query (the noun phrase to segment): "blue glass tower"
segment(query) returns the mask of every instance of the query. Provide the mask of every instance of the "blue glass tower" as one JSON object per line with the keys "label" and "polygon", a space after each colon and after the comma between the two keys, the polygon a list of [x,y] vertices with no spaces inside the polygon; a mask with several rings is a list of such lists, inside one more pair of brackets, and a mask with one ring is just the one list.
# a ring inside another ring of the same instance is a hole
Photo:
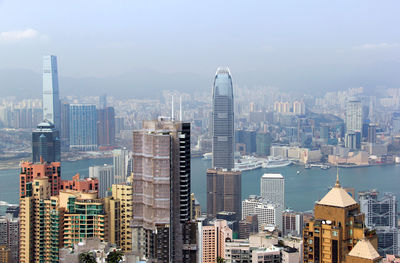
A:
{"label": "blue glass tower", "polygon": [[43,57],[43,118],[53,123],[56,129],[60,131],[61,121],[60,116],[61,118],[60,110],[61,112],[59,96],[58,80],[57,57],[52,55],[48,55]]}
{"label": "blue glass tower", "polygon": [[70,148],[75,149],[86,151],[89,150],[97,150],[97,113],[95,105],[75,104],[70,104]]}
{"label": "blue glass tower", "polygon": [[213,90],[212,113],[212,150],[213,154],[212,163],[212,167],[226,169],[230,170],[234,168],[234,110],[233,105],[234,101],[233,96],[233,86],[230,72],[228,68],[218,68],[215,76]]}

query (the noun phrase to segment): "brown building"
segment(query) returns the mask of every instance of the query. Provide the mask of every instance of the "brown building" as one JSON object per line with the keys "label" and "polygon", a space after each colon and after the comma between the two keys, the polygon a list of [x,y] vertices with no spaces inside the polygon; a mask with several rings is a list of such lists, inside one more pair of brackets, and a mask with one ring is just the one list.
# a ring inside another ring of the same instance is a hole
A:
{"label": "brown building", "polygon": [[207,169],[207,217],[216,217],[217,213],[222,211],[235,212],[237,217],[236,216],[238,222],[241,218],[241,171],[230,171],[219,169]]}
{"label": "brown building", "polygon": [[[355,261],[356,250],[364,244],[356,245],[367,236],[369,240],[374,246],[375,252],[377,247],[377,239],[375,235],[367,230],[364,225],[364,216],[360,211],[360,205],[340,186],[338,178],[335,186],[315,205],[314,212],[314,219],[307,223],[303,230],[304,262],[327,262],[331,263],[348,262],[377,262],[375,261],[362,261],[365,259],[358,259]],[[347,257],[353,255],[353,258]],[[368,248],[371,250],[372,245]]]}
{"label": "brown building", "polygon": [[185,234],[187,228],[186,224],[190,221],[190,203],[191,199],[190,192],[190,123],[179,122],[161,118],[156,121],[143,121],[143,130],[133,131],[133,178],[132,182],[133,190],[133,219],[131,224],[133,237],[133,252],[136,256],[149,258],[149,262],[192,262],[191,257],[196,248],[190,245],[190,236]]}
{"label": "brown building", "polygon": [[239,222],[239,239],[247,239],[251,235],[258,233],[259,228],[258,223],[258,219],[257,215],[248,215],[246,218],[240,221]]}

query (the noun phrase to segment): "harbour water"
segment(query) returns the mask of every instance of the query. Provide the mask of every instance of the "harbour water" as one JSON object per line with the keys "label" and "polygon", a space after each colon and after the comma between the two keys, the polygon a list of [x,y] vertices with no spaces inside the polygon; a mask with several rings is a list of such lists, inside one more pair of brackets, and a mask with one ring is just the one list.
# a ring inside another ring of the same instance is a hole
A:
{"label": "harbour water", "polygon": [[[306,211],[312,209],[315,202],[324,196],[327,192],[330,186],[334,185],[336,178],[336,168],[332,168],[328,170],[323,170],[319,168],[306,169],[302,166],[297,166],[294,165],[285,167],[269,169],[259,169],[251,171],[246,171],[242,173],[242,197],[243,199],[252,194],[260,194],[260,178],[265,173],[281,173],[285,178],[285,200],[286,206],[296,211]],[[375,166],[371,167],[339,169],[341,186],[355,188],[356,192],[365,190],[376,189],[381,192],[393,192],[398,197],[400,197],[400,165],[389,165],[385,166]],[[192,158],[191,191],[194,192],[204,211],[206,210],[206,171],[211,165],[211,160],[204,160],[200,158]],[[18,204],[18,195],[19,173],[18,169],[0,170],[0,200],[13,204]],[[88,177],[88,167],[93,165],[112,164],[112,158],[106,158],[104,159],[91,159],[62,163],[62,179],[71,179],[75,173],[80,173],[82,177]],[[4,207],[0,207],[0,212],[4,212]]]}

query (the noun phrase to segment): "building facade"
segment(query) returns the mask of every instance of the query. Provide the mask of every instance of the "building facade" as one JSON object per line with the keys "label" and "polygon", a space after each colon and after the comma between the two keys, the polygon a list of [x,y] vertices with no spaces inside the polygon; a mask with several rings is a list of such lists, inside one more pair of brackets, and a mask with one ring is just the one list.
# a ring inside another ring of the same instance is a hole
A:
{"label": "building facade", "polygon": [[187,223],[190,221],[190,123],[177,122],[161,118],[156,121],[144,121],[142,130],[134,131],[133,136],[133,209],[134,213],[132,223],[134,239],[133,252],[140,256],[159,262],[190,262],[194,247],[190,245],[190,235],[183,235],[187,231],[191,231]]}
{"label": "building facade", "polygon": [[227,169],[229,170],[234,168],[234,113],[234,103],[232,79],[229,69],[219,68],[218,69],[215,76],[213,88],[212,111],[212,150],[213,154],[212,161],[212,167],[215,168]]}
{"label": "building facade", "polygon": [[202,244],[198,244],[202,246],[202,261],[200,262],[207,263],[212,263],[217,262],[217,258],[224,258],[225,254],[225,242],[228,240],[232,240],[232,230],[227,226],[227,222],[224,220],[217,220],[211,223],[212,225],[202,227]]}
{"label": "building facade", "polygon": [[236,212],[237,221],[241,220],[241,204],[240,206],[241,198],[241,171],[230,171],[218,169],[207,169],[207,215],[210,217],[215,217],[217,213],[223,211],[232,212]]}
{"label": "building facade", "polygon": [[60,117],[61,117],[60,110],[61,112],[59,96],[58,78],[57,57],[52,55],[48,55],[43,57],[43,118],[53,123],[56,129],[60,131],[61,125]]}
{"label": "building facade", "polygon": [[6,213],[6,216],[0,216],[0,247],[3,246],[9,250],[9,262],[18,262],[19,256],[19,218],[15,217],[11,214]]}
{"label": "building facade", "polygon": [[97,113],[95,105],[75,104],[70,104],[70,148],[79,150],[88,151],[97,149]]}
{"label": "building facade", "polygon": [[106,107],[97,110],[97,131],[98,145],[101,147],[110,147],[115,146],[115,115],[114,108],[112,107]]}
{"label": "building facade", "polygon": [[40,122],[37,127],[32,133],[32,162],[36,163],[41,161],[52,162],[61,162],[61,143],[59,133],[59,131],[55,129],[54,124],[48,121]]}
{"label": "building facade", "polygon": [[102,166],[93,166],[89,167],[89,177],[92,178],[97,178],[98,182],[98,192],[99,198],[104,198],[110,195],[112,186],[115,182],[114,179],[113,166],[105,164]]}
{"label": "building facade", "polygon": [[363,118],[363,109],[361,101],[357,98],[352,97],[347,101],[346,108],[345,117],[346,133],[353,132],[362,132]]}

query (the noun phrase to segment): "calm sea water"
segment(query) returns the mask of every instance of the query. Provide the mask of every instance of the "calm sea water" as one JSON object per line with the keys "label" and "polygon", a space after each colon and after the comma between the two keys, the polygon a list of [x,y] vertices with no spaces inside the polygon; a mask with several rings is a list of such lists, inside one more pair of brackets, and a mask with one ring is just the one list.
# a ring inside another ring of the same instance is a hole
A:
{"label": "calm sea water", "polygon": [[[285,178],[285,196],[286,206],[297,211],[306,211],[312,209],[315,202],[323,197],[327,192],[329,187],[335,184],[336,176],[336,169],[322,170],[319,168],[305,169],[301,166],[292,166],[270,169],[259,169],[242,173],[242,198],[244,199],[252,194],[260,194],[260,178],[265,173],[281,173]],[[356,192],[364,190],[375,189],[381,192],[394,192],[400,198],[400,166],[391,165],[389,166],[376,166],[372,167],[339,169],[341,186],[355,188]],[[202,207],[203,212],[206,208],[206,171],[211,165],[211,161],[198,158],[193,158],[192,163],[191,190],[195,194]],[[18,195],[19,169],[0,170],[0,200],[14,204],[18,204]],[[88,177],[88,167],[94,165],[111,164],[113,159],[108,158],[104,159],[91,159],[72,162],[62,162],[62,179],[71,179],[75,173],[79,173],[84,177]],[[0,212],[4,212],[4,208],[0,208]]]}

